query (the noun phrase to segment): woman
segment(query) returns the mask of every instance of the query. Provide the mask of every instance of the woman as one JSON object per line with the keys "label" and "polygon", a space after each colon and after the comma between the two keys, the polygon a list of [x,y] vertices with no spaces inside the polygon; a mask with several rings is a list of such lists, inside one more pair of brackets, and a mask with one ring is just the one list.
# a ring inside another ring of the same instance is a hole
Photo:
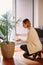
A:
{"label": "woman", "polygon": [[28,31],[27,39],[28,40],[24,41],[20,39],[16,41],[20,41],[26,43],[26,45],[21,45],[21,47],[20,48],[25,51],[27,51],[22,55],[25,57],[30,58],[31,55],[33,57],[31,58],[32,60],[36,59],[37,55],[41,58],[41,55],[42,45],[40,41],[37,33],[35,29],[32,27],[31,26],[29,19],[24,19],[23,22],[23,27],[28,29],[29,33]]}

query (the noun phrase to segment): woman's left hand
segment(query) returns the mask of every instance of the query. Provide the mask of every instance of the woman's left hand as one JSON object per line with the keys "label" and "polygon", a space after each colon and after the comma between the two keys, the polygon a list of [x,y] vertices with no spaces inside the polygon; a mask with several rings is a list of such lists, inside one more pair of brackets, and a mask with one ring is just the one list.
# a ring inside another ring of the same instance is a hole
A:
{"label": "woman's left hand", "polygon": [[15,40],[18,42],[22,41],[21,42],[23,41],[20,39]]}

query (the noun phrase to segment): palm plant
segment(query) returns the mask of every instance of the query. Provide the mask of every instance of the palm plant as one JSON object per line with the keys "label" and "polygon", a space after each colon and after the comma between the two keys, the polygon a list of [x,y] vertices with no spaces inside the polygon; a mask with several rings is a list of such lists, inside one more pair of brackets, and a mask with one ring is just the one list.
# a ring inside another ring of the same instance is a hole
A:
{"label": "palm plant", "polygon": [[[1,44],[1,48],[3,57],[8,58],[12,58],[13,54],[14,54],[14,50],[15,46],[14,42],[10,42],[8,41],[8,37],[9,29],[12,29],[14,27],[16,30],[16,24],[21,20],[19,19],[17,20],[15,25],[12,25],[11,23],[12,19],[11,21],[11,16],[8,11],[7,14],[6,12],[3,16],[2,14],[2,18],[0,20],[0,29],[1,33],[5,36],[0,37],[2,40],[3,38],[3,42],[4,44]],[[11,44],[8,44],[9,42]],[[5,44],[6,42],[7,44]]]}
{"label": "palm plant", "polygon": [[0,20],[0,31],[2,32],[3,36],[4,37],[0,37],[2,40],[3,38],[3,42],[7,42],[8,44],[8,37],[9,29],[12,29],[14,26],[15,30],[15,34],[16,32],[16,23],[17,25],[20,20],[19,18],[15,23],[14,25],[14,22],[12,26],[11,21],[12,21],[11,18],[12,18],[10,13],[8,12],[6,12],[3,16],[2,14],[2,18]]}
{"label": "palm plant", "polygon": [[8,11],[7,14],[6,12],[3,16],[2,14],[2,18],[0,20],[0,30],[4,36],[5,37],[0,37],[1,38],[4,40],[5,43],[5,41],[8,42],[8,33],[9,29],[12,29],[13,27],[11,24],[11,16]]}

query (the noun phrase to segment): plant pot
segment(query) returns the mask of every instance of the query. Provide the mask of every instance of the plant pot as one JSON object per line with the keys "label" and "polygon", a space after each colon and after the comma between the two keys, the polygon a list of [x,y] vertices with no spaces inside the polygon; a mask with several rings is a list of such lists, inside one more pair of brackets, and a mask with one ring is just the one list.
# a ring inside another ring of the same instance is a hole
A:
{"label": "plant pot", "polygon": [[10,42],[7,44],[8,43],[3,43],[1,48],[2,56],[5,58],[12,58],[14,54],[15,44],[14,42]]}

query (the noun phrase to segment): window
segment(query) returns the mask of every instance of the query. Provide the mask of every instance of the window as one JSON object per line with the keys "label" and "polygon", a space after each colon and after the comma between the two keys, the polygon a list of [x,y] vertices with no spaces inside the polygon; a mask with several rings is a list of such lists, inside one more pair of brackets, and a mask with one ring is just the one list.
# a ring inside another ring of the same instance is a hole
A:
{"label": "window", "polygon": [[12,0],[0,0],[0,18],[2,14],[3,15],[5,13],[9,11],[10,12],[12,12]]}
{"label": "window", "polygon": [[[15,4],[15,13],[16,17],[15,15],[16,20],[20,19],[21,20],[17,22],[19,23],[16,25],[16,33],[19,34],[27,34],[27,29],[24,29],[22,25],[22,23],[23,19],[28,18],[30,19],[31,23],[32,26],[33,22],[32,24],[33,20],[33,0],[14,0],[16,1]],[[26,37],[28,36],[19,36],[16,38],[22,38],[20,39],[26,40]]]}

